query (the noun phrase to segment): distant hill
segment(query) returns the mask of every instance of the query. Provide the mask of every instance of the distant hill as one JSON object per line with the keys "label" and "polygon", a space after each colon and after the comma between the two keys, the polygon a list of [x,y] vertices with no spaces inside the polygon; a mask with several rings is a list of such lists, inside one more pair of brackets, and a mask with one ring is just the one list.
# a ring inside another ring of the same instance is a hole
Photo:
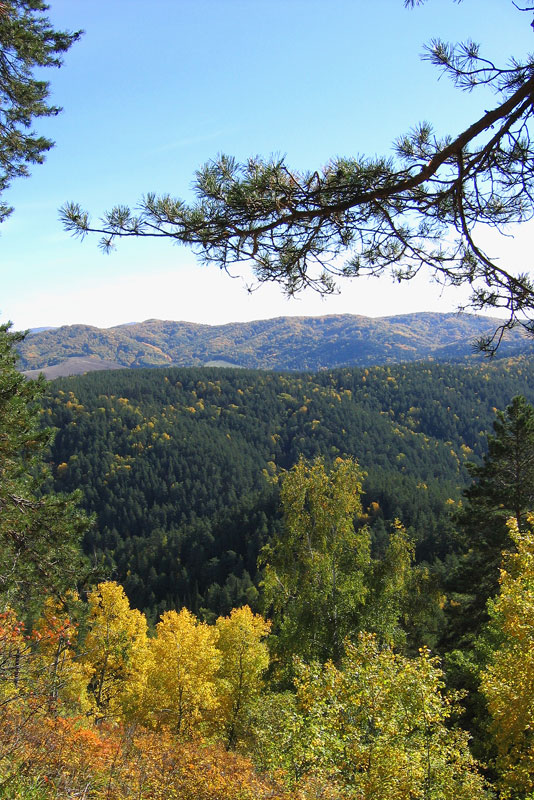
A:
{"label": "distant hill", "polygon": [[[320,317],[287,317],[215,326],[184,322],[150,320],[103,329],[85,325],[75,325],[32,332],[20,346],[20,369],[26,372],[43,371],[47,377],[82,373],[86,371],[118,367],[135,368],[153,366],[198,366],[223,363],[239,367],[282,370],[313,370],[345,366],[367,366],[430,359],[441,361],[457,361],[471,356],[473,341],[496,328],[498,320],[466,314],[417,313],[379,318],[350,315],[331,315]],[[533,351],[533,344],[516,330],[508,335],[499,352],[503,355]]]}

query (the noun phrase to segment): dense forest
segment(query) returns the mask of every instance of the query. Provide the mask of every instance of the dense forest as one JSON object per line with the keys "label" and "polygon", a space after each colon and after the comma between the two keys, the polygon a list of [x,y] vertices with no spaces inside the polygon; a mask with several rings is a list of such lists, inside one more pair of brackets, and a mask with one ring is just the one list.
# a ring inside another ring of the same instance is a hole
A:
{"label": "dense forest", "polygon": [[85,552],[105,555],[104,574],[123,583],[132,604],[156,620],[160,612],[184,605],[196,613],[226,613],[244,601],[256,607],[259,551],[280,525],[278,477],[300,459],[355,457],[364,471],[362,522],[370,523],[375,551],[381,552],[392,521],[401,520],[415,544],[417,560],[435,564],[454,559],[456,536],[450,514],[470,480],[465,463],[482,458],[496,409],[505,407],[516,393],[534,401],[534,381],[530,359],[521,358],[473,367],[430,364],[407,364],[367,369],[343,369],[318,373],[283,374],[224,369],[176,369],[105,372],[53,382],[45,400],[43,420],[58,430],[51,451],[55,491],[83,490],[83,507],[96,515],[96,525],[85,535]]}
{"label": "dense forest", "polygon": [[[486,327],[483,317],[422,314],[375,320],[354,317],[267,321],[216,328],[151,320],[105,331],[81,325],[26,336],[0,324],[0,800],[534,800],[534,357],[526,334],[533,332],[534,286],[530,277],[491,260],[476,242],[482,223],[500,229],[532,218],[533,57],[517,55],[501,68],[469,40],[454,47],[434,38],[423,55],[462,88],[489,87],[501,99],[461,133],[443,137],[425,122],[396,140],[393,158],[333,158],[319,170],[293,172],[282,157],[236,159],[222,154],[196,172],[194,206],[149,192],[135,209],[118,205],[94,224],[78,203],[66,203],[60,213],[66,229],[82,237],[98,230],[108,251],[121,236],[163,236],[193,246],[199,256],[226,269],[253,260],[256,281],[280,283],[290,295],[309,287],[332,293],[335,279],[391,271],[396,281],[411,280],[424,268],[443,286],[470,286],[474,310],[507,309],[509,318]],[[54,142],[33,130],[35,120],[59,113],[41,70],[60,64],[81,33],[55,30],[42,0],[1,0],[0,5],[0,194],[43,158]],[[221,16],[210,47],[199,48],[193,35],[187,66],[228,41]],[[30,370],[52,364],[55,375],[128,367],[49,384]],[[481,363],[470,357],[472,336],[497,360]],[[300,57],[289,19],[286,51]],[[273,58],[266,58],[264,72],[272,86]],[[32,239],[39,240],[39,219],[32,214]],[[0,223],[14,210],[0,202]],[[150,25],[139,40],[150,46]],[[203,113],[212,106],[200,92]],[[257,366],[286,372],[252,372]]]}

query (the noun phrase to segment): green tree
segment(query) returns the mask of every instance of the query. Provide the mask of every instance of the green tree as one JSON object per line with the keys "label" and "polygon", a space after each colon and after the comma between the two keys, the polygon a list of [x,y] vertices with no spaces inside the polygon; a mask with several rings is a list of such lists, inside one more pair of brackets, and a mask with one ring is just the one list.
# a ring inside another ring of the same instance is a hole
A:
{"label": "green tree", "polygon": [[75,497],[57,494],[41,495],[41,489],[49,477],[49,469],[44,459],[51,432],[40,425],[39,400],[44,390],[44,381],[28,381],[16,371],[16,343],[21,340],[23,334],[11,333],[7,324],[0,327],[0,596],[3,604],[22,602],[27,609],[29,600],[42,595],[43,589],[60,593],[82,581],[85,570],[79,545],[82,534],[88,527],[88,519],[77,507]]}
{"label": "green tree", "polygon": [[260,710],[257,748],[261,765],[271,769],[283,768],[289,780],[304,796],[369,800],[405,800],[410,797],[422,800],[480,800],[485,797],[484,782],[469,751],[467,734],[451,725],[456,703],[443,692],[444,676],[437,660],[424,648],[414,660],[401,656],[389,647],[383,647],[373,635],[361,634],[356,644],[347,644],[346,654],[338,668],[331,663],[300,665],[295,682],[296,695],[277,695],[267,698],[267,708]]}
{"label": "green tree", "polygon": [[475,482],[464,492],[465,501],[456,518],[461,531],[464,556],[453,584],[462,597],[461,604],[455,608],[470,631],[486,619],[486,601],[497,593],[501,553],[512,545],[506,520],[513,517],[520,532],[525,529],[527,512],[534,507],[534,408],[521,396],[516,396],[504,412],[499,410],[493,424],[494,434],[488,436],[488,451],[481,465],[470,464],[469,471]]}
{"label": "green tree", "polygon": [[[54,145],[51,140],[36,133],[32,128],[34,120],[41,117],[56,116],[62,109],[49,103],[49,83],[35,77],[36,70],[45,67],[60,67],[63,61],[63,55],[80,36],[80,31],[73,33],[55,30],[46,15],[49,6],[41,0],[1,0],[0,10],[0,193],[6,190],[13,178],[29,175],[29,165],[43,163],[46,152]],[[0,202],[0,223],[11,213],[12,208]]]}
{"label": "green tree", "polygon": [[[410,621],[415,625],[420,621],[421,613],[417,613],[413,599],[419,588],[425,584],[424,573],[413,568],[414,548],[399,520],[395,520],[383,557],[372,559],[370,573],[367,580],[368,592],[365,605],[361,612],[359,628],[378,634],[381,640],[399,646],[404,645],[406,641],[406,633],[402,625],[403,619],[408,611],[412,612]],[[428,592],[427,603],[429,606],[432,599]]]}
{"label": "green tree", "polygon": [[337,459],[329,472],[320,458],[310,464],[301,459],[285,476],[280,490],[284,522],[282,533],[263,549],[259,561],[265,565],[263,589],[266,606],[273,609],[275,623],[276,647],[284,659],[296,654],[306,659],[339,660],[343,651],[343,638],[354,631],[354,620],[367,595],[366,579],[370,562],[370,536],[367,528],[355,529],[355,516],[362,513],[360,496],[362,473],[355,461]]}
{"label": "green tree", "polygon": [[[531,166],[534,150],[530,129],[533,120],[534,60],[529,54],[515,54],[509,65],[497,65],[472,41],[451,45],[436,38],[423,56],[449,77],[459,89],[476,92],[477,87],[490,88],[498,100],[488,111],[486,92],[478,103],[478,115],[466,129],[439,138],[428,122],[421,123],[394,141],[394,157],[338,157],[324,167],[300,173],[289,168],[283,158],[250,158],[243,164],[224,154],[198,171],[195,186],[198,202],[190,206],[169,196],[145,195],[136,211],[117,205],[95,225],[77,203],[67,204],[61,212],[67,229],[82,236],[91,231],[103,233],[102,245],[107,250],[122,236],[168,237],[196,249],[204,261],[226,268],[237,262],[253,262],[258,282],[276,281],[290,294],[310,286],[324,293],[334,291],[336,276],[379,275],[389,270],[398,281],[411,279],[422,269],[428,269],[442,285],[469,285],[472,289],[471,306],[475,309],[506,308],[509,318],[480,344],[490,349],[497,347],[503,332],[534,309],[533,282],[526,274],[517,275],[490,258],[479,241],[483,226],[494,228],[531,219],[534,176]],[[339,260],[342,252],[350,253],[345,265]],[[418,0],[405,0],[405,6],[419,5]],[[510,3],[511,14],[522,9]],[[525,326],[534,329],[534,319]]]}

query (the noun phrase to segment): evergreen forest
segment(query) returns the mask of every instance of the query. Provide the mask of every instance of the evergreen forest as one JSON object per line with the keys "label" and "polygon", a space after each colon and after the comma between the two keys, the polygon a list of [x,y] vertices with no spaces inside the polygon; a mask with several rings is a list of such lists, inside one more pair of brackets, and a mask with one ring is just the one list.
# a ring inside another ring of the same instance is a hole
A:
{"label": "evergreen forest", "polygon": [[381,554],[393,521],[400,519],[415,546],[417,561],[450,573],[459,549],[451,515],[470,479],[466,465],[483,457],[496,410],[505,408],[515,394],[534,400],[532,361],[523,357],[474,367],[426,363],[296,374],[209,368],[102,372],[52,382],[44,402],[43,421],[57,430],[51,452],[53,467],[49,487],[58,493],[83,488],[83,508],[97,520],[84,539],[85,553],[100,556],[105,576],[121,582],[132,604],[156,621],[161,612],[184,605],[201,615],[226,614],[245,602],[258,609],[258,553],[280,526],[279,478],[302,457],[309,460],[354,457],[364,472],[362,523],[370,526],[374,551]]}

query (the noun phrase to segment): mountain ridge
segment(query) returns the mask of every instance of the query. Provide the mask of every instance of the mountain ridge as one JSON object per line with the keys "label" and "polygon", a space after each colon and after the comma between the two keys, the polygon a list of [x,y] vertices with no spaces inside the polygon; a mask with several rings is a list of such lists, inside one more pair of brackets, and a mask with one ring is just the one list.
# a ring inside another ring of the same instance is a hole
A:
{"label": "mountain ridge", "polygon": [[[473,341],[496,329],[500,320],[463,313],[420,312],[374,318],[351,314],[291,317],[285,316],[264,320],[219,325],[153,319],[105,328],[80,324],[31,332],[18,348],[20,356],[19,369],[31,377],[42,371],[48,378],[76,374],[92,369],[133,368],[156,366],[197,366],[223,362],[229,365],[257,369],[286,370],[314,370],[345,366],[367,366],[430,359],[442,361],[461,360],[473,355]],[[518,329],[508,333],[501,346],[502,355],[533,350],[533,345]]]}

